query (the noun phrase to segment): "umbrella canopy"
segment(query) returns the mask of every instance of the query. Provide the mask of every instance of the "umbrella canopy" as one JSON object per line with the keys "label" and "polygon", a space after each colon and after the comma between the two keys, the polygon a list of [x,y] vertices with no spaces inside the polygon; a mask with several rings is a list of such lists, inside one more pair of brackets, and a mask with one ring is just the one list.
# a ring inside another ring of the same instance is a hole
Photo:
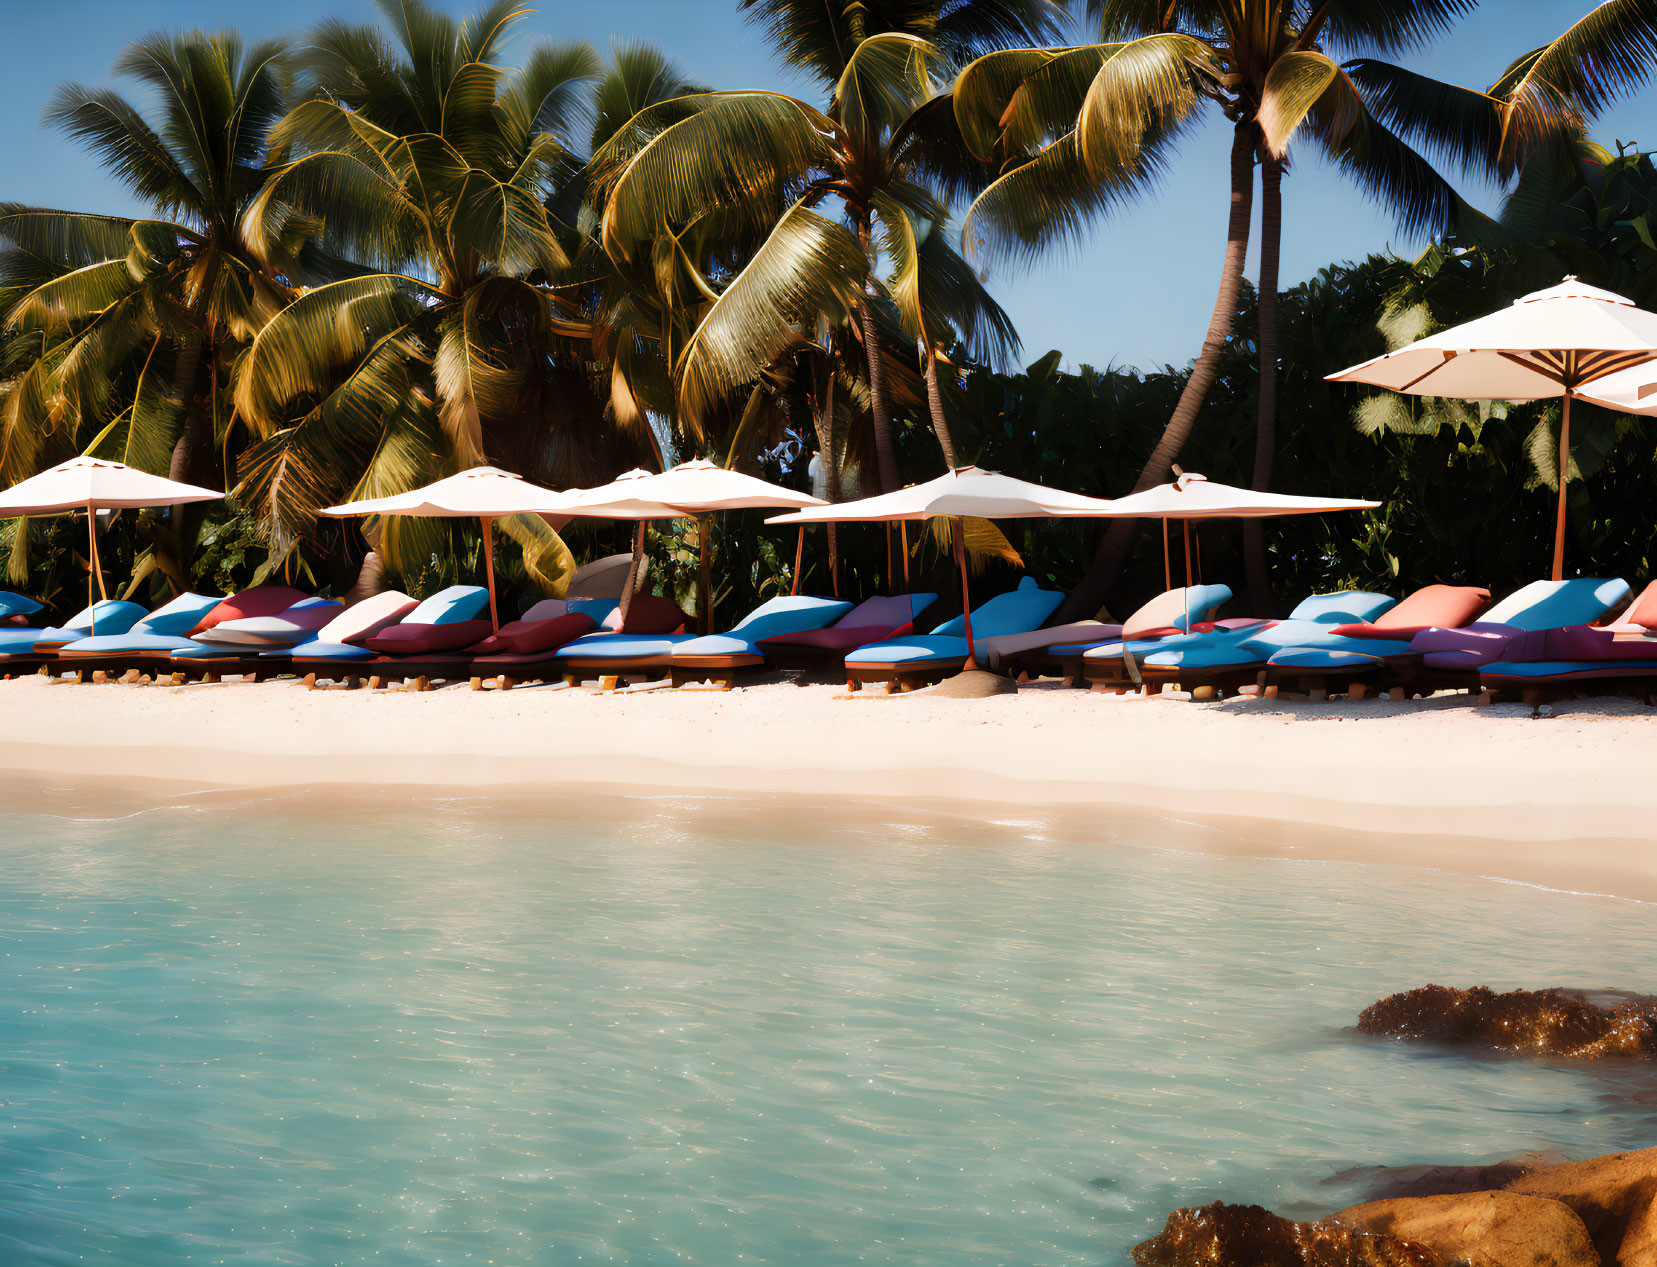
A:
{"label": "umbrella canopy", "polygon": [[[1234,518],[1259,518],[1377,508],[1381,502],[1282,494],[1240,488],[1213,481],[1195,472],[1181,472],[1175,481],[1113,500],[1112,517],[1191,520]],[[1168,539],[1164,528],[1165,584],[1171,588]],[[1192,584],[1190,540],[1186,534],[1186,585]]]}
{"label": "umbrella canopy", "polygon": [[976,668],[962,518],[1100,517],[1110,515],[1116,503],[1035,484],[971,465],[950,471],[926,483],[846,503],[809,508],[766,520],[770,523],[909,521],[951,517],[954,553],[960,574],[969,670]]}
{"label": "umbrella canopy", "polygon": [[1380,357],[1328,376],[1331,381],[1366,383],[1409,394],[1522,402],[1562,396],[1564,402],[1560,442],[1560,473],[1553,572],[1554,580],[1562,577],[1571,401],[1593,382],[1657,359],[1657,315],[1638,308],[1624,296],[1583,284],[1572,275],[1560,285],[1521,297],[1503,311],[1439,332]]}
{"label": "umbrella canopy", "polygon": [[224,492],[163,478],[118,462],[81,456],[25,479],[0,493],[0,517],[47,515],[84,510],[88,513],[89,551],[90,555],[89,604],[94,577],[99,597],[107,597],[97,550],[96,511],[168,506],[222,499]]}
{"label": "umbrella canopy", "polygon": [[1379,508],[1381,502],[1353,499],[1325,498],[1254,491],[1211,481],[1201,474],[1185,471],[1174,482],[1115,499],[1110,510],[1102,513],[1115,517],[1170,519],[1264,518],[1278,516]]}
{"label": "umbrella canopy", "polygon": [[479,518],[482,526],[492,628],[499,630],[493,558],[493,523],[496,518],[517,514],[562,514],[568,495],[538,486],[514,473],[490,466],[477,466],[405,493],[354,501],[321,510],[322,515],[336,517],[379,515],[403,515],[421,517]]}
{"label": "umbrella canopy", "polygon": [[[826,506],[822,500],[700,459],[685,462],[658,474],[635,469],[600,487],[570,490],[559,514],[640,521],[635,537],[634,560],[623,597],[624,608],[633,593],[643,544],[643,520],[689,517],[699,518],[714,512],[743,509]],[[698,608],[708,632],[712,633],[707,536],[704,524],[699,543]]]}
{"label": "umbrella canopy", "polygon": [[319,511],[323,516],[344,517],[391,514],[424,517],[462,517],[493,518],[522,513],[563,513],[569,495],[539,486],[514,473],[490,466],[477,466],[405,493],[350,502]]}
{"label": "umbrella canopy", "polygon": [[658,474],[635,469],[622,475],[608,485],[571,491],[561,513],[620,519],[676,518],[739,509],[826,506],[822,500],[700,459],[683,463]]}
{"label": "umbrella canopy", "polygon": [[222,499],[224,492],[166,479],[117,462],[80,456],[24,480],[0,493],[0,517],[47,515],[88,509],[97,510],[166,506]]}
{"label": "umbrella canopy", "polygon": [[1578,394],[1584,400],[1624,413],[1643,415],[1657,415],[1657,365],[1644,365],[1601,378]]}
{"label": "umbrella canopy", "polygon": [[966,465],[925,483],[864,499],[832,505],[816,504],[812,507],[766,520],[772,524],[830,522],[914,521],[937,517],[1012,518],[1053,517],[1097,517],[1110,515],[1118,503],[1039,485],[973,466]]}

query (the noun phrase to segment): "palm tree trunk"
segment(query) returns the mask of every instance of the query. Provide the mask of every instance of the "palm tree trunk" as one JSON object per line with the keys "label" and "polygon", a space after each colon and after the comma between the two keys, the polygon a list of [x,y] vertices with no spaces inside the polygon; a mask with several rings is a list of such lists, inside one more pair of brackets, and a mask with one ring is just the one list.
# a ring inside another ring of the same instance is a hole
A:
{"label": "palm tree trunk", "polygon": [[871,413],[880,487],[877,492],[891,491],[898,488],[897,471],[884,385],[884,371],[871,307],[866,297],[858,306],[864,346],[868,362]]}
{"label": "palm tree trunk", "polygon": [[[1256,441],[1252,486],[1255,491],[1270,491],[1276,447],[1275,424],[1278,366],[1278,300],[1281,235],[1281,198],[1282,162],[1263,152],[1261,158],[1261,195],[1262,231],[1258,294],[1260,368]],[[1243,522],[1244,564],[1252,614],[1263,616],[1276,615],[1276,600],[1272,593],[1263,544],[1262,520],[1250,519]]]}
{"label": "palm tree trunk", "polygon": [[918,342],[925,368],[925,378],[932,421],[948,469],[955,470],[957,463],[952,441],[943,407],[937,374],[935,350],[928,340],[921,338]]}
{"label": "palm tree trunk", "polygon": [[[1132,490],[1137,493],[1166,480],[1192,430],[1199,411],[1218,372],[1220,356],[1231,334],[1241,287],[1252,214],[1253,165],[1258,128],[1251,119],[1236,124],[1231,153],[1231,183],[1227,239],[1221,279],[1211,319],[1201,351],[1170,420]],[[1099,609],[1119,578],[1125,558],[1137,532],[1137,520],[1113,520],[1101,540],[1090,569],[1054,615],[1055,625],[1088,617]]]}
{"label": "palm tree trunk", "polygon": [[[820,458],[824,465],[826,500],[833,504],[842,501],[841,469],[834,422],[834,388],[833,367],[830,366],[824,391],[813,412],[813,421],[818,440]],[[834,593],[838,595],[837,525],[828,522],[826,532],[831,582]]]}

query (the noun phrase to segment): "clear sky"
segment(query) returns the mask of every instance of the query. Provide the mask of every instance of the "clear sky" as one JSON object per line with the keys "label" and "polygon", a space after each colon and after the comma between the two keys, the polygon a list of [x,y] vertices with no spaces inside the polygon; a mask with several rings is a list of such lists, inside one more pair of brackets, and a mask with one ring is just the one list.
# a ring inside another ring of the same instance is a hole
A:
{"label": "clear sky", "polygon": [[[1223,243],[1227,190],[1228,129],[1217,118],[1187,141],[1174,168],[1155,195],[1097,227],[1083,250],[1053,255],[1033,272],[991,276],[992,288],[1017,321],[1027,362],[1057,346],[1070,364],[1154,366],[1188,361],[1197,351],[1211,310]],[[2,0],[9,51],[0,99],[0,199],[119,213],[138,210],[132,199],[68,140],[38,127],[39,112],[55,86],[66,80],[137,90],[112,80],[109,71],[124,42],[151,29],[236,26],[250,39],[297,30],[324,14],[369,22],[375,14],[366,0]],[[728,0],[541,0],[519,29],[515,52],[538,39],[588,39],[604,50],[615,39],[649,39],[679,57],[691,74],[716,87],[761,87],[810,94],[813,86],[779,67],[759,35]],[[1301,280],[1325,264],[1388,248],[1412,256],[1426,244],[1398,234],[1387,217],[1309,154],[1284,184],[1284,284]],[[1485,87],[1518,54],[1551,38],[1593,7],[1589,0],[1488,0],[1449,37],[1406,63],[1423,72],[1472,86]],[[1649,89],[1608,113],[1597,136],[1657,148],[1657,89]],[[1493,209],[1492,191],[1465,190],[1474,201]],[[470,6],[458,0],[440,0],[458,14]]]}

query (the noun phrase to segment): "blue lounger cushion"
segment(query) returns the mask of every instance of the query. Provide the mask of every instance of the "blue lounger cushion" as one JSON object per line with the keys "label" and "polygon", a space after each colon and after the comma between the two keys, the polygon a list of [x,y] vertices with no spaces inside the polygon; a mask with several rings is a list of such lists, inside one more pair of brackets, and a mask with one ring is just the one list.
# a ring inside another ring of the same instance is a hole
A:
{"label": "blue lounger cushion", "polygon": [[674,660],[704,656],[722,656],[742,654],[764,655],[758,643],[768,638],[827,628],[851,610],[852,604],[846,601],[809,596],[783,596],[767,600],[726,633],[695,637],[675,647]]}
{"label": "blue lounger cushion", "polygon": [[130,654],[178,650],[197,645],[186,634],[199,624],[202,618],[222,601],[222,597],[186,593],[178,596],[132,626],[125,633],[113,634],[101,633],[66,644],[59,653],[64,657]]}
{"label": "blue lounger cushion", "polygon": [[[1040,628],[1058,607],[1064,596],[1061,592],[1041,589],[1035,578],[1026,576],[1016,589],[993,597],[971,612],[974,639],[1023,633]],[[933,629],[932,634],[965,636],[965,616],[957,616]]]}
{"label": "blue lounger cushion", "polygon": [[17,627],[0,629],[0,655],[27,655],[33,653],[36,642],[67,643],[88,636],[93,627],[95,613],[97,629],[111,633],[125,633],[146,616],[146,610],[138,604],[122,600],[105,599],[79,612],[61,627],[29,628]]}
{"label": "blue lounger cushion", "polygon": [[1139,656],[1167,647],[1169,639],[1137,639],[1124,644],[1121,640],[1089,645],[1084,643],[1074,647],[1060,647],[1053,650],[1061,655],[1072,655],[1080,652],[1085,660],[1104,660],[1121,658],[1125,652]]}
{"label": "blue lounger cushion", "polygon": [[679,645],[696,637],[690,634],[645,634],[595,633],[566,644],[559,654],[563,659],[639,660],[671,656]]}
{"label": "blue lounger cushion", "polygon": [[6,590],[0,590],[0,620],[18,616],[26,616],[42,610],[43,604],[25,595]]}
{"label": "blue lounger cushion", "polygon": [[1530,661],[1499,661],[1479,666],[1480,678],[1542,679],[1582,674],[1596,674],[1607,677],[1642,677],[1657,676],[1657,660],[1630,660]]}
{"label": "blue lounger cushion", "polygon": [[1390,596],[1362,591],[1346,591],[1309,597],[1298,604],[1288,619],[1264,625],[1172,637],[1144,658],[1145,666],[1160,669],[1197,669],[1232,668],[1265,663],[1277,652],[1290,648],[1348,649],[1355,640],[1333,633],[1333,625],[1370,622],[1396,603]]}
{"label": "blue lounger cushion", "polygon": [[[995,596],[972,612],[972,627],[975,640],[1029,632],[1042,627],[1064,598],[1061,592],[1041,589],[1034,578],[1026,576],[1015,590]],[[903,664],[914,665],[964,660],[968,654],[965,616],[957,616],[935,628],[930,634],[911,636],[861,647],[848,654],[845,659],[846,666],[860,664]]]}
{"label": "blue lounger cushion", "polygon": [[1401,653],[1408,650],[1408,644],[1390,640],[1352,640],[1370,643],[1375,647],[1374,651],[1334,648],[1318,648],[1296,647],[1274,653],[1267,662],[1269,666],[1288,669],[1369,671],[1385,665],[1387,656]]}
{"label": "blue lounger cushion", "polygon": [[454,585],[424,599],[401,623],[409,625],[448,625],[486,617],[488,605],[488,592],[486,588],[473,585]]}
{"label": "blue lounger cushion", "polygon": [[917,665],[931,663],[964,661],[967,655],[967,641],[964,635],[941,634],[936,633],[912,636],[859,648],[847,654],[844,662],[849,666],[860,663]]}
{"label": "blue lounger cushion", "polygon": [[1291,612],[1287,620],[1327,624],[1370,623],[1395,605],[1397,600],[1390,596],[1374,592],[1358,591],[1340,591],[1326,594],[1313,595],[1303,600]]}
{"label": "blue lounger cushion", "polygon": [[379,654],[369,648],[313,638],[287,648],[259,651],[260,658],[281,659],[296,659],[365,660],[374,658]]}
{"label": "blue lounger cushion", "polygon": [[1630,586],[1620,578],[1576,578],[1568,580],[1531,582],[1482,614],[1473,625],[1505,625],[1528,632],[1593,623],[1615,607],[1627,603],[1631,595]]}

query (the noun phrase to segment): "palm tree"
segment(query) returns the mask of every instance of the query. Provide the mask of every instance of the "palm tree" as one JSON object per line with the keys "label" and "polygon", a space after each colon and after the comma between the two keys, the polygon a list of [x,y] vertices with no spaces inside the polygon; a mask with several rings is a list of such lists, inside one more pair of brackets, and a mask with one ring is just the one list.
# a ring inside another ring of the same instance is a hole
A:
{"label": "palm tree", "polygon": [[[585,364],[592,326],[558,285],[569,281],[570,257],[546,198],[578,162],[569,146],[602,65],[588,44],[540,44],[517,71],[500,66],[502,43],[521,11],[509,0],[498,0],[460,23],[414,0],[380,0],[388,32],[331,20],[318,25],[295,56],[303,98],[273,130],[273,172],[244,217],[243,233],[270,267],[306,276],[291,247],[300,241],[348,253],[361,267],[305,291],[259,333],[239,370],[236,407],[260,439],[243,458],[243,490],[259,506],[278,549],[311,532],[317,509],[341,498],[401,490],[445,471],[490,459],[542,481],[579,482],[612,474],[619,463]],[[539,517],[512,517],[501,526],[524,545],[532,576],[546,586],[571,565],[567,550]],[[434,525],[408,518],[384,527],[387,561],[426,553]]]}
{"label": "palm tree", "polygon": [[[695,329],[671,355],[681,416],[695,421],[736,390],[763,391],[766,373],[820,327],[850,326],[864,362],[879,483],[896,488],[898,476],[890,424],[890,330],[916,348],[931,385],[930,406],[940,442],[951,454],[934,364],[939,346],[958,341],[971,355],[997,360],[1016,346],[1011,324],[949,242],[947,197],[965,162],[946,103],[932,86],[936,71],[986,48],[1049,36],[1061,11],[1048,0],[959,0],[955,3],[808,3],[804,0],[744,0],[744,9],[763,26],[786,63],[810,73],[828,93],[825,110],[782,93],[708,92],[643,111],[602,155],[616,172],[606,194],[602,241],[620,269],[680,270],[700,302],[687,305]],[[707,248],[710,230],[719,244],[753,245],[728,256]]]}
{"label": "palm tree", "polygon": [[[151,34],[130,45],[113,68],[152,90],[158,111],[151,119],[117,92],[71,84],[60,89],[45,110],[44,121],[85,144],[115,177],[153,210],[155,219],[141,219],[0,204],[0,299],[5,311],[6,361],[18,380],[0,406],[0,482],[13,482],[54,457],[83,448],[194,484],[219,482],[217,453],[229,447],[231,367],[264,323],[289,300],[290,292],[243,244],[237,230],[242,214],[261,190],[270,129],[283,112],[281,41],[247,47],[232,33]],[[187,561],[199,514],[175,509],[168,527],[152,522],[154,560],[178,589],[189,588]]]}
{"label": "palm tree", "polygon": [[[1267,237],[1262,268],[1262,374],[1255,486],[1269,486],[1274,443],[1276,270],[1280,230],[1278,190],[1292,136],[1309,138],[1359,186],[1390,208],[1406,233],[1447,228],[1461,204],[1450,185],[1410,142],[1418,139],[1442,161],[1485,172],[1494,169],[1500,147],[1500,109],[1491,96],[1451,87],[1358,53],[1389,54],[1411,48],[1449,27],[1475,0],[1227,0],[1092,0],[1088,13],[1099,22],[1101,44],[1057,50],[1014,50],[986,55],[958,78],[953,97],[963,133],[976,152],[1004,173],[977,198],[966,218],[964,234],[989,256],[1026,257],[1056,237],[1079,235],[1096,213],[1122,205],[1151,183],[1181,132],[1214,106],[1232,127],[1227,237],[1221,279],[1207,332],[1182,397],[1133,488],[1137,492],[1162,480],[1181,451],[1214,378],[1237,311],[1252,215],[1254,165],[1263,163]],[[1132,521],[1114,521],[1101,540],[1093,565],[1058,617],[1093,612],[1114,584],[1135,531]],[[1256,536],[1250,551],[1250,586],[1257,602],[1269,602],[1263,555]]]}

